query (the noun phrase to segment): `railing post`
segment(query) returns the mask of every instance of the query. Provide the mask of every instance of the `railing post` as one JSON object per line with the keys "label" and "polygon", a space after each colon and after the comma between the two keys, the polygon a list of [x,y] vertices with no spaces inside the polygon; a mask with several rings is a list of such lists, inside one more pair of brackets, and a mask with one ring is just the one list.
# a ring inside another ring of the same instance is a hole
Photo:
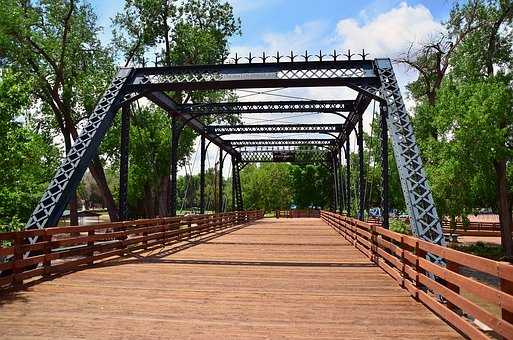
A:
{"label": "railing post", "polygon": [[[510,295],[513,295],[513,281],[510,281],[503,278],[500,278],[500,289],[501,291]],[[502,308],[501,311],[502,319],[512,324],[513,324],[513,311],[512,311]],[[508,265],[512,264],[508,262],[504,262],[504,264]]]}
{"label": "railing post", "polygon": [[377,238],[378,236],[376,230],[376,225],[374,224],[370,224],[371,228],[370,227],[371,233],[371,261],[377,264],[378,260],[377,255],[378,254],[377,251],[378,244],[377,243]]}
{"label": "railing post", "polygon": [[[87,247],[89,248],[88,254],[89,260],[88,264],[91,265],[95,264],[94,263],[94,238],[93,240],[89,240],[87,243]],[[95,229],[93,229],[88,231],[88,237],[90,237],[90,238],[95,236]]]}
{"label": "railing post", "polygon": [[13,285],[15,289],[21,289],[23,286],[23,279],[18,278],[17,276],[22,273],[23,270],[19,263],[23,260],[23,249],[22,249],[24,242],[23,232],[16,232],[14,240],[14,247],[13,270]]}
{"label": "railing post", "polygon": [[419,296],[418,292],[422,290],[422,285],[420,282],[419,276],[421,275],[422,271],[421,265],[420,264],[420,260],[425,258],[426,256],[426,252],[421,249],[418,241],[416,241],[415,244],[415,253],[416,257],[415,266],[416,276],[415,281],[415,285],[417,289],[417,293],[416,293],[415,297],[418,301]]}
{"label": "railing post", "polygon": [[120,256],[124,256],[125,255],[127,246],[125,242],[128,238],[128,227],[123,222],[123,226],[121,229],[122,232],[127,234],[123,235],[125,236],[120,237],[121,244],[121,248],[123,251],[122,255]]}
{"label": "railing post", "polygon": [[[148,231],[143,231],[142,236],[143,234],[143,249],[146,250],[147,250],[148,246],[148,242],[146,238],[148,235]],[[150,226],[146,225],[142,228],[147,228]],[[153,227],[152,225],[151,227]]]}
{"label": "railing post", "polygon": [[[457,273],[459,272],[459,264],[455,262],[448,260],[446,260],[446,269],[454,272]],[[449,281],[446,281],[446,284],[447,288],[457,293],[458,294],[460,293],[460,289],[459,286],[458,286],[453,283]],[[452,310],[455,311],[459,311],[459,308],[455,305],[449,301],[447,301],[447,307]]]}
{"label": "railing post", "polygon": [[358,242],[357,239],[358,236],[357,235],[357,226],[355,222],[355,221],[352,220],[351,223],[353,230],[352,228],[353,232],[353,240],[355,248]]}
{"label": "railing post", "polygon": [[42,240],[42,241],[46,242],[45,246],[44,251],[45,258],[43,262],[43,267],[44,271],[43,276],[45,277],[49,277],[51,273],[51,260],[48,259],[48,255],[50,255],[52,251],[52,247],[51,245],[52,239],[52,235],[48,235],[45,229],[45,235],[43,235]]}
{"label": "railing post", "polygon": [[400,256],[401,266],[401,288],[405,289],[405,281],[407,276],[406,271],[406,260],[404,254],[405,254],[404,243],[404,236],[401,236],[400,239],[401,257]]}

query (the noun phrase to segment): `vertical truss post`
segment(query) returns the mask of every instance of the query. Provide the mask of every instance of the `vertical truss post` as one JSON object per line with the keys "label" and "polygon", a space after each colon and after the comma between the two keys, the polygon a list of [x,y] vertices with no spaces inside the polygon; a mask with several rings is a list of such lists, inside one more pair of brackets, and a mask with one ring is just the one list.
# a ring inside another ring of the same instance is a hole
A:
{"label": "vertical truss post", "polygon": [[122,107],[121,118],[121,127],[120,150],[120,158],[119,191],[119,217],[120,221],[125,221],[128,217],[128,204],[127,200],[128,188],[128,178],[129,156],[129,144],[130,122],[130,108],[128,103]]}
{"label": "vertical truss post", "polygon": [[335,152],[331,153],[332,164],[332,168],[333,186],[333,194],[334,198],[333,211],[335,211],[336,212],[339,206],[339,201],[338,180],[337,176],[338,170],[338,160]]}
{"label": "vertical truss post", "polygon": [[237,176],[236,181],[236,191],[237,197],[236,195],[237,203],[237,209],[238,211],[242,211],[244,210],[242,192],[241,179],[240,174],[241,168],[239,163],[237,163],[236,172]]}
{"label": "vertical truss post", "polygon": [[223,212],[223,173],[222,175],[223,169],[223,163],[224,159],[223,155],[223,151],[221,148],[219,151],[219,166],[218,181],[219,179],[218,186],[218,211],[219,213]]}
{"label": "vertical truss post", "polygon": [[342,167],[342,149],[344,149],[343,145],[339,152],[340,161],[340,165],[341,165],[338,170],[338,176],[340,184],[341,202],[340,209],[342,213],[345,208],[346,206],[346,197],[345,199],[346,191],[345,186],[344,175]]}
{"label": "vertical truss post", "polygon": [[231,209],[232,211],[236,211],[237,209],[237,204],[236,199],[237,201],[236,194],[236,178],[237,166],[236,162],[234,158],[236,157],[232,156],[231,158],[232,162],[232,187],[231,191],[232,195],[232,205]]}
{"label": "vertical truss post", "polygon": [[346,163],[346,179],[345,183],[346,189],[346,203],[347,215],[351,217],[351,181],[350,174],[351,176],[350,167],[350,138],[351,137],[347,136],[346,143],[345,155]]}
{"label": "vertical truss post", "polygon": [[200,166],[200,214],[204,214],[205,212],[205,160],[206,156],[205,137],[204,135],[201,135]]}
{"label": "vertical truss post", "polygon": [[240,175],[241,167],[239,160],[232,156],[233,165],[232,178],[232,192],[233,206],[235,211],[243,211],[243,206],[242,191]]}
{"label": "vertical truss post", "polygon": [[360,114],[358,121],[357,143],[358,145],[359,167],[359,181],[358,179],[359,187],[359,204],[358,219],[363,220],[364,218],[365,193],[364,180],[365,169],[364,168],[364,159],[363,130],[363,118]]}
{"label": "vertical truss post", "polygon": [[335,198],[335,185],[334,180],[335,182],[334,175],[334,163],[332,157],[330,157],[330,159],[326,161],[326,167],[328,170],[330,175],[329,178],[329,187],[331,188],[330,197],[330,203],[329,210],[331,211],[335,211],[336,207]]}
{"label": "vertical truss post", "polygon": [[181,127],[176,117],[172,117],[171,122],[171,140],[170,163],[170,216],[176,216],[177,210],[177,167],[178,157],[177,157]]}
{"label": "vertical truss post", "polygon": [[[94,110],[80,134],[67,154],[31,216],[25,227],[26,229],[43,228],[51,226],[56,226],[65,208],[75,191],[91,161],[96,154],[101,141],[112,124],[115,114],[124,98],[126,85],[130,82],[133,72],[128,68],[120,69]],[[37,242],[37,237],[29,239],[31,243]]]}
{"label": "vertical truss post", "polygon": [[[387,125],[390,132],[394,154],[398,169],[402,189],[409,215],[412,232],[415,236],[433,243],[441,245],[446,244],[441,224],[436,209],[420,155],[420,151],[417,145],[409,115],[406,111],[394,71],[390,59],[375,59],[376,70],[381,82],[380,95],[386,102],[387,110]],[[439,258],[434,260],[439,262]]]}
{"label": "vertical truss post", "polygon": [[384,228],[389,229],[389,179],[388,156],[388,139],[387,116],[387,108],[382,103],[380,106],[380,129],[381,134],[380,138],[381,144],[381,158],[382,180],[381,202],[382,210],[382,224]]}

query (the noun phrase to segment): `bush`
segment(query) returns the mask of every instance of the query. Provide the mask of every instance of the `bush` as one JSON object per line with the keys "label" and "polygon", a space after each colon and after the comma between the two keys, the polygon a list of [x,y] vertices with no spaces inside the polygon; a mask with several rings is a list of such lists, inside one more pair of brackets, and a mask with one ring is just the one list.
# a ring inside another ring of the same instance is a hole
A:
{"label": "bush", "polygon": [[389,222],[389,229],[392,231],[403,234],[407,235],[411,235],[411,233],[410,226],[405,222],[399,219],[391,219]]}
{"label": "bush", "polygon": [[505,255],[504,251],[501,245],[494,244],[490,243],[486,243],[480,241],[471,244],[457,245],[453,245],[452,247],[457,250],[467,253],[482,257],[488,258],[494,260],[502,260]]}

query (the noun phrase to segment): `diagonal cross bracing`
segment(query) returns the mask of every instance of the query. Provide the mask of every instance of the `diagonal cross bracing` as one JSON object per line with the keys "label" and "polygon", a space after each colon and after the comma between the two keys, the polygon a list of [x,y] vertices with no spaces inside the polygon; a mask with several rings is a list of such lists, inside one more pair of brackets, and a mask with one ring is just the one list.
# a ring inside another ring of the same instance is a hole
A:
{"label": "diagonal cross bracing", "polygon": [[337,133],[343,131],[343,124],[271,124],[267,125],[212,125],[207,127],[207,131],[218,135],[235,134],[273,133]]}
{"label": "diagonal cross bracing", "polygon": [[238,147],[259,146],[333,146],[337,144],[337,139],[329,139],[324,139],[256,139],[240,140],[236,140],[226,141],[227,143],[236,148]]}
{"label": "diagonal cross bracing", "polygon": [[273,101],[251,102],[210,103],[186,104],[180,106],[180,111],[185,113],[204,114],[239,114],[262,113],[285,113],[308,112],[330,113],[335,112],[350,112],[354,110],[354,100],[324,100],[322,101]]}
{"label": "diagonal cross bracing", "polygon": [[241,152],[241,162],[245,163],[252,162],[286,162],[306,164],[309,163],[314,163],[325,164],[331,152],[324,150],[302,150],[266,151],[262,150]]}

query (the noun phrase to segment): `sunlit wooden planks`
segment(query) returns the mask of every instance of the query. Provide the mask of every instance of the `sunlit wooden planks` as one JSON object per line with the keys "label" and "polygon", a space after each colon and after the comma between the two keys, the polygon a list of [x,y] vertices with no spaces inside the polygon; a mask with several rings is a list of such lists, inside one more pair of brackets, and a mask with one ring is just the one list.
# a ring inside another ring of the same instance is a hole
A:
{"label": "sunlit wooden planks", "polygon": [[0,299],[0,337],[93,338],[131,338],[258,339],[281,338],[304,339],[377,338],[459,338],[458,334],[398,286],[393,279],[319,219],[299,219],[261,220],[228,234],[163,257],[156,250],[142,259],[128,258],[111,266],[92,268],[67,275]]}

